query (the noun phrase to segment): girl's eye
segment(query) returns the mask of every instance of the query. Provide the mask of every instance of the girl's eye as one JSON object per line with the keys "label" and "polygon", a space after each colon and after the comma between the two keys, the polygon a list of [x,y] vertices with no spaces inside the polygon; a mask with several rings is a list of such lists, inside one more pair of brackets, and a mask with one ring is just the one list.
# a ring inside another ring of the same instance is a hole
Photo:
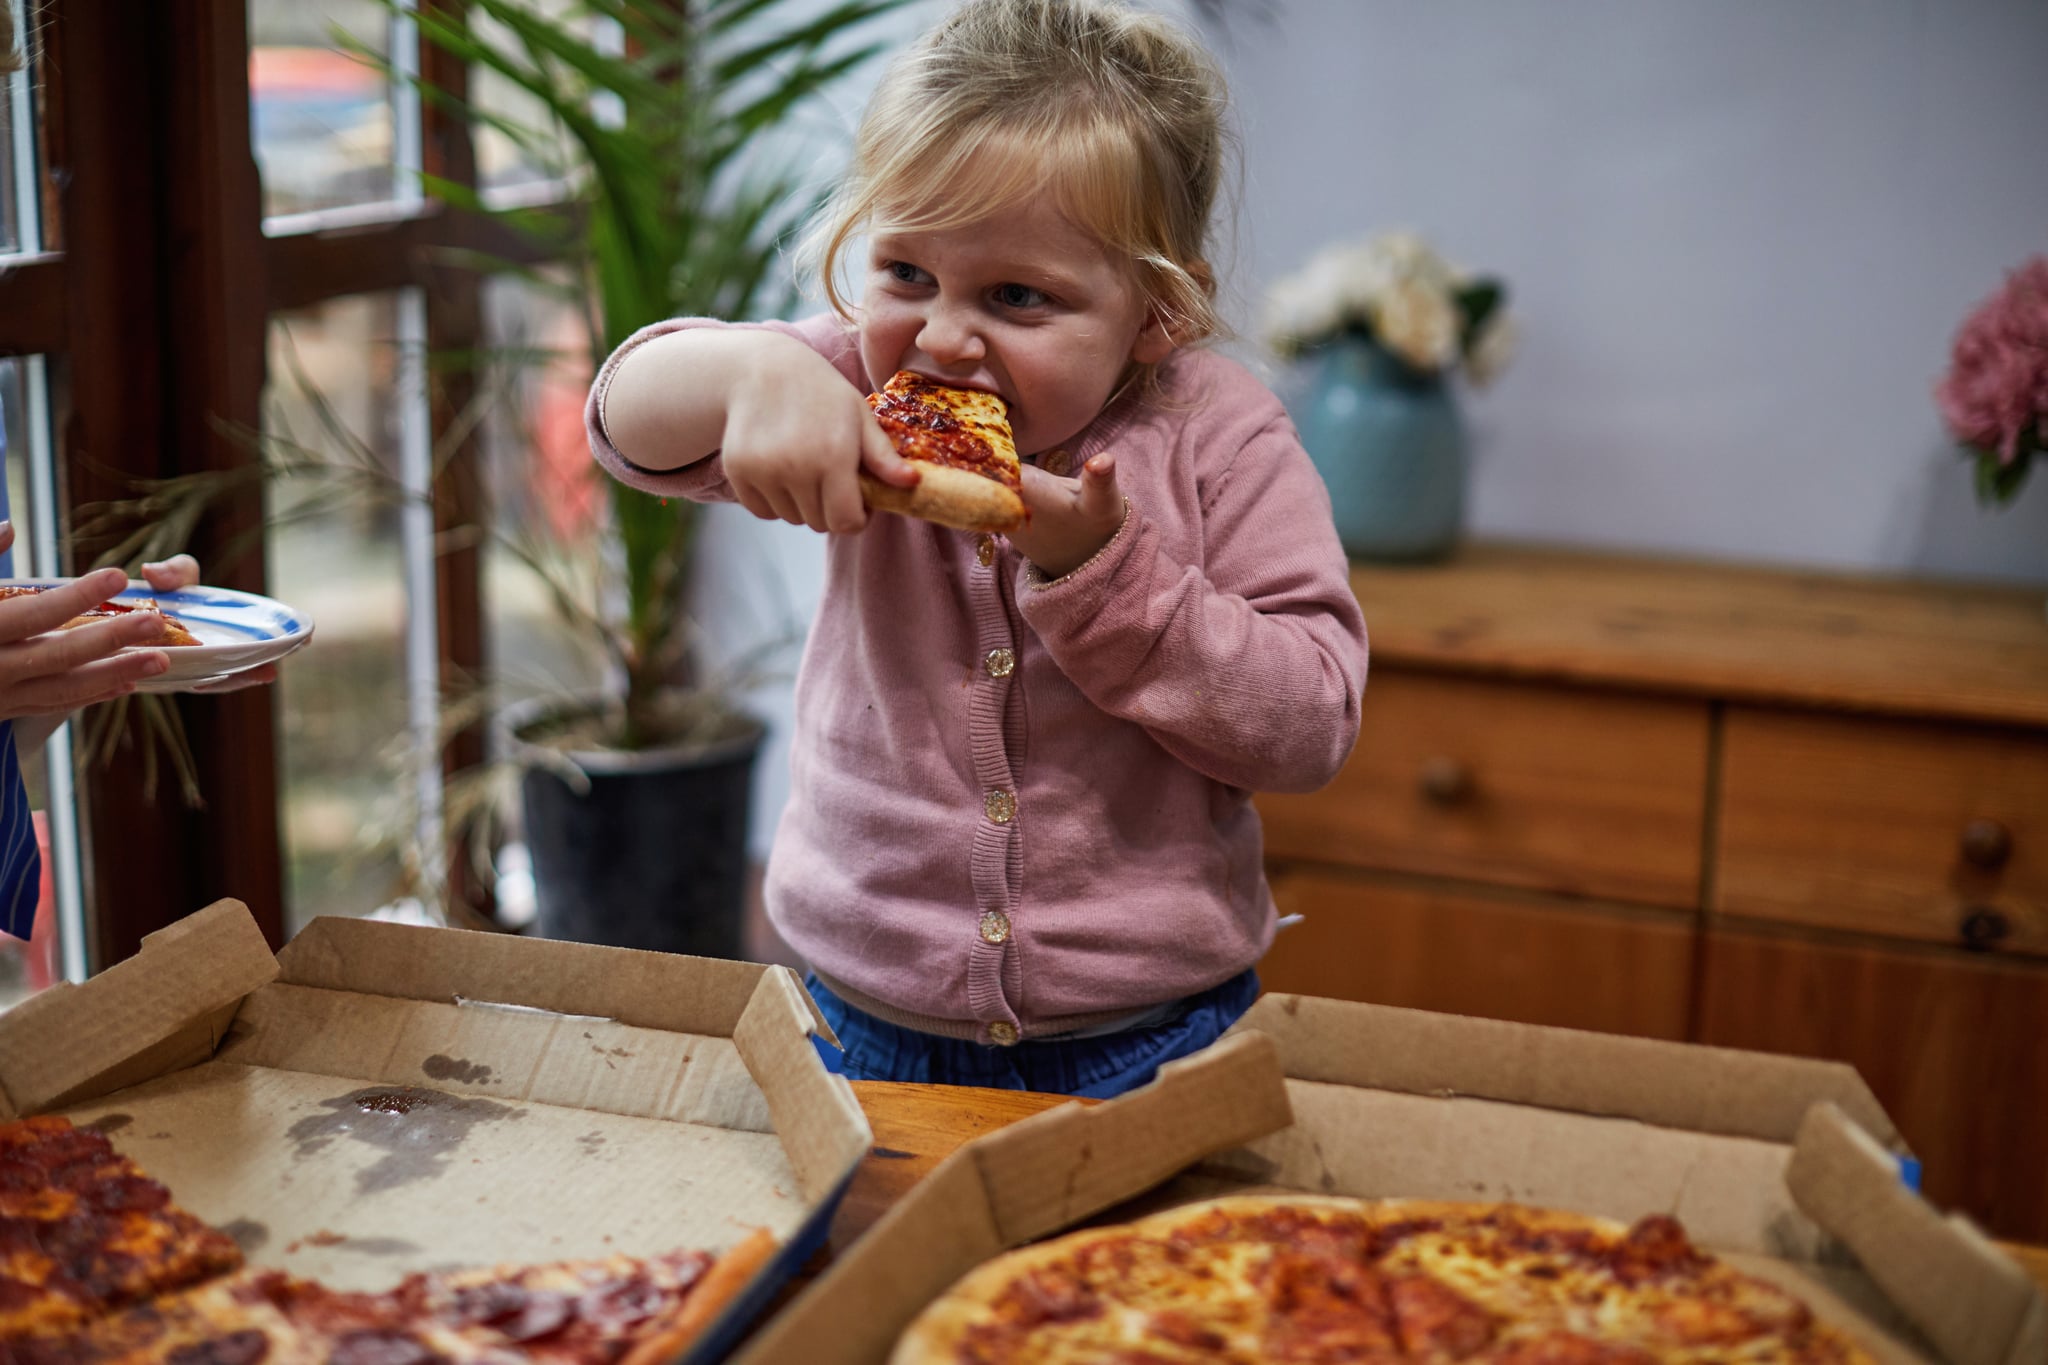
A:
{"label": "girl's eye", "polygon": [[997,302],[1006,308],[1023,309],[1039,306],[1046,302],[1046,296],[1038,290],[1019,284],[998,285],[994,292]]}
{"label": "girl's eye", "polygon": [[922,282],[925,273],[911,263],[900,261],[891,261],[886,263],[884,268],[895,281],[905,284],[914,284]]}

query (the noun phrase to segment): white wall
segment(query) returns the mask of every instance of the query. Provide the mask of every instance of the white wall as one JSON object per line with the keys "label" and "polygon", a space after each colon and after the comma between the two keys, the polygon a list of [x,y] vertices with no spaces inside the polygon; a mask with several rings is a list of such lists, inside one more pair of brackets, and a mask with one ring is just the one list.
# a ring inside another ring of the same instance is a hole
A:
{"label": "white wall", "polygon": [[1483,533],[1764,559],[2048,581],[2048,474],[2003,513],[1980,513],[1929,397],[1960,317],[2030,252],[2048,252],[2048,11],[2042,0],[1458,0],[1278,0],[1273,23],[1235,22],[1222,44],[1244,128],[1246,177],[1237,280],[1248,296],[1324,242],[1400,225],[1420,228],[1455,259],[1504,274],[1525,345],[1503,381],[1469,402],[1479,444],[1472,522]]}
{"label": "white wall", "polygon": [[[1245,183],[1230,270],[1233,317],[1247,328],[1259,289],[1323,243],[1400,225],[1421,229],[1452,257],[1506,276],[1523,346],[1503,380],[1468,402],[1477,447],[1471,522],[1479,533],[1761,560],[2048,581],[2048,469],[2005,512],[1980,512],[1929,398],[1960,317],[2026,255],[2048,246],[2048,2],[2014,0],[1270,0],[1271,22],[1246,17],[1259,0],[1225,0],[1240,13],[1218,37],[1244,131]],[[722,508],[707,533],[706,629],[730,651],[810,619],[822,581],[819,538]],[[753,845],[764,852],[785,799],[790,700],[786,680],[754,695],[775,730],[760,769]],[[818,128],[823,161],[861,99],[851,90]]]}

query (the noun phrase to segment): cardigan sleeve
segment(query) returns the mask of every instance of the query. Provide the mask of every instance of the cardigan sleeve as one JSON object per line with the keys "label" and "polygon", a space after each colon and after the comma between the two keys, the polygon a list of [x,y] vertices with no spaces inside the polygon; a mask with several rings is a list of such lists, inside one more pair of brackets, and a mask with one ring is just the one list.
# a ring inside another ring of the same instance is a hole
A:
{"label": "cardigan sleeve", "polygon": [[1335,536],[1327,493],[1283,414],[1275,414],[1245,442],[1203,498],[1203,564],[1177,562],[1139,508],[1132,508],[1118,534],[1091,561],[1056,581],[1028,573],[1020,609],[1068,677],[1097,707],[1143,727],[1161,746],[1203,774],[1237,788],[1278,791],[1313,791],[1333,778],[1356,742],[1368,651],[1364,618],[1349,584],[1346,560]]}
{"label": "cardigan sleeve", "polygon": [[632,463],[612,444],[604,424],[604,408],[610,385],[621,363],[635,349],[653,339],[679,331],[709,327],[735,327],[777,331],[803,342],[829,361],[853,384],[867,392],[852,331],[837,315],[825,313],[797,322],[728,323],[710,318],[672,319],[648,326],[628,337],[607,359],[593,383],[585,407],[586,434],[595,460],[613,477],[636,489],[660,496],[674,496],[703,502],[735,500],[717,452],[677,469],[653,470]]}

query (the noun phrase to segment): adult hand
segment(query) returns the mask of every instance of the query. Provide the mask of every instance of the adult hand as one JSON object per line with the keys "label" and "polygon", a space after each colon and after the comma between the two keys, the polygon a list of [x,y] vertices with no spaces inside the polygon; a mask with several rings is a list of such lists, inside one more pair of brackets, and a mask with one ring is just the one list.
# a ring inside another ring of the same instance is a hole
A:
{"label": "adult hand", "polygon": [[[163,622],[153,613],[135,611],[66,631],[63,624],[125,590],[128,578],[119,568],[105,568],[44,592],[0,600],[0,720],[63,715],[80,707],[131,693],[142,679],[164,672],[169,663],[162,649],[136,648],[159,636]],[[15,532],[10,522],[0,522],[0,553],[12,547]]]}
{"label": "adult hand", "polygon": [[[201,581],[201,570],[195,558],[188,554],[178,554],[165,561],[143,564],[140,569],[144,578],[158,592],[170,592],[195,586]],[[203,693],[225,693],[274,682],[278,675],[275,663],[261,665],[229,676],[219,681],[193,687],[191,691]]]}
{"label": "adult hand", "polygon": [[1085,564],[1119,532],[1126,514],[1125,502],[1118,489],[1113,456],[1104,451],[1087,460],[1078,478],[1063,478],[1026,464],[1022,470],[1022,495],[1030,515],[1025,526],[1009,534],[1008,539],[1047,578],[1057,579]]}

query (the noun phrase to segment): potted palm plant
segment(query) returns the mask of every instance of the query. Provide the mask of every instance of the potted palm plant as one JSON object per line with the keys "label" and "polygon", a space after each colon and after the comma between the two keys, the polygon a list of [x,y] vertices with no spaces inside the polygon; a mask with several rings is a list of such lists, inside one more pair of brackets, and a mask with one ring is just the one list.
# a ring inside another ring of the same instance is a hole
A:
{"label": "potted palm plant", "polygon": [[[585,318],[592,366],[641,327],[674,315],[758,316],[784,300],[775,267],[783,240],[809,206],[799,177],[760,154],[805,102],[869,60],[880,48],[855,31],[906,0],[469,0],[464,10],[381,1],[416,22],[423,41],[519,90],[538,117],[523,123],[409,73],[422,96],[508,137],[570,191],[567,215],[494,207],[472,189],[428,178],[427,191],[464,210],[496,217],[568,267],[561,286]],[[540,931],[553,936],[727,956],[740,954],[750,778],[763,727],[700,673],[691,646],[689,598],[700,508],[610,484],[611,571],[585,604],[613,682],[601,696],[533,696],[498,714],[500,740],[518,766],[524,831],[533,856]]]}

